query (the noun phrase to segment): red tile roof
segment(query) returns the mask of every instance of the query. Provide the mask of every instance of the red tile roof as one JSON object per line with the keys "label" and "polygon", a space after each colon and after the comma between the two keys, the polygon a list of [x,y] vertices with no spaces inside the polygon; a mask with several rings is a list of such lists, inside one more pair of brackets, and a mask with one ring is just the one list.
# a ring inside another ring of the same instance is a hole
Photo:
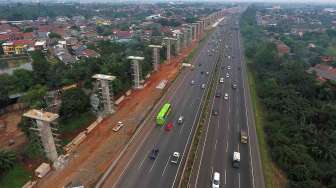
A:
{"label": "red tile roof", "polygon": [[14,40],[16,41],[12,41],[14,45],[33,45],[34,43],[34,41],[30,40]]}

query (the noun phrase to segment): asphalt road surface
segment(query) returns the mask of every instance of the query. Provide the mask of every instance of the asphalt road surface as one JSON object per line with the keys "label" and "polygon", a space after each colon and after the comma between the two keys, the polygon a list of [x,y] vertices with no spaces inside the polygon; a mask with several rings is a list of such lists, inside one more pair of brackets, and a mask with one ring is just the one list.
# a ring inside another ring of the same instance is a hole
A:
{"label": "asphalt road surface", "polygon": [[[214,46],[211,42],[207,42],[198,53],[194,61],[195,69],[181,74],[187,74],[184,76],[179,76],[176,82],[178,88],[168,96],[166,102],[172,103],[172,109],[169,115],[167,122],[173,122],[174,126],[170,132],[164,130],[164,126],[162,127],[156,125],[154,116],[148,123],[156,127],[150,134],[140,147],[134,157],[126,168],[123,174],[113,187],[128,187],[126,188],[139,187],[147,188],[154,187],[170,187],[178,185],[179,177],[177,172],[181,169],[186,157],[185,153],[190,144],[201,108],[201,104],[203,96],[207,88],[203,89],[201,87],[202,83],[207,87],[216,61],[218,61],[219,55],[218,51],[211,52]],[[177,164],[170,163],[173,152],[179,152],[181,156]],[[155,160],[149,159],[149,154],[153,148],[159,149],[159,154]],[[176,123],[180,115],[184,116],[184,123],[180,125]],[[195,83],[191,84],[192,79]]]}
{"label": "asphalt road surface", "polygon": [[[192,175],[189,181],[189,187],[197,187],[202,188],[207,187],[211,187],[213,174],[215,172],[219,172],[221,176],[220,181],[220,187],[239,188],[261,188],[265,187],[262,172],[259,152],[258,143],[255,131],[248,87],[246,79],[246,72],[241,45],[238,20],[240,18],[236,15],[227,19],[219,29],[220,38],[223,39],[223,43],[219,44],[219,49],[222,55],[220,59],[221,68],[219,77],[216,86],[216,91],[212,99],[211,107],[212,111],[218,112],[218,115],[211,115],[205,127],[205,133],[198,148],[195,162],[192,169]],[[241,160],[239,168],[232,168],[233,151],[240,152]],[[246,131],[249,136],[248,144],[240,144],[240,130]],[[232,87],[233,82],[237,84],[237,89]],[[224,83],[219,82],[220,77],[224,78]],[[228,95],[228,99],[223,98],[226,93]]]}

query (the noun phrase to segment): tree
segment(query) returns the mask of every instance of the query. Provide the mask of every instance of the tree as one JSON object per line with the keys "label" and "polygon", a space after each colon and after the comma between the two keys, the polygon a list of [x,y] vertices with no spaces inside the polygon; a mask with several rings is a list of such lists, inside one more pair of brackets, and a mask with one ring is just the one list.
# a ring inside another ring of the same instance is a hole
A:
{"label": "tree", "polygon": [[50,68],[50,64],[48,62],[45,58],[41,51],[34,51],[36,52],[32,52],[31,56],[33,60],[32,67],[33,65],[33,69],[34,79],[36,82],[37,83],[42,84],[46,83],[48,75],[48,72]]}
{"label": "tree", "polygon": [[59,33],[50,32],[48,36],[48,37],[52,39],[52,38],[61,39],[62,38],[61,35],[57,34]]}
{"label": "tree", "polygon": [[73,89],[66,90],[62,95],[61,99],[62,101],[60,110],[60,114],[63,120],[80,114],[88,111],[90,104],[89,97],[79,88],[71,88]]}
{"label": "tree", "polygon": [[30,107],[33,108],[44,108],[46,107],[46,103],[44,99],[47,93],[47,88],[46,86],[36,85],[26,92],[26,94],[22,97],[21,97],[20,101],[24,103]]}
{"label": "tree", "polygon": [[11,169],[14,165],[16,160],[16,156],[14,152],[2,150],[1,152],[0,150],[0,174]]}
{"label": "tree", "polygon": [[13,76],[15,84],[15,88],[16,88],[18,92],[24,92],[26,91],[33,86],[34,82],[33,75],[32,71],[30,71],[23,69],[16,69],[18,70],[14,70]]}

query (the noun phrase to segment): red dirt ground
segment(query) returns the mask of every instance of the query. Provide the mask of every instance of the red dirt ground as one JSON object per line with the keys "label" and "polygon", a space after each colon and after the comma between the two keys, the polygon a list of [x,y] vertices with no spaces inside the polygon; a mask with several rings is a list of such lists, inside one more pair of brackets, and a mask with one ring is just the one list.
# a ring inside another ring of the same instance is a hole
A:
{"label": "red dirt ground", "polygon": [[[153,73],[147,83],[149,83],[143,90],[133,90],[131,95],[129,96],[119,105],[116,113],[106,118],[97,126],[95,130],[91,132],[83,143],[76,149],[74,154],[71,155],[68,165],[62,171],[54,171],[50,173],[44,178],[38,182],[38,187],[62,187],[70,182],[75,183],[80,183],[86,187],[94,184],[102,174],[115,159],[126,144],[135,131],[140,122],[155,103],[162,95],[163,91],[155,88],[163,79],[168,80],[167,88],[171,81],[175,79],[179,70],[179,65],[187,56],[197,44],[195,43],[189,48],[184,50],[180,56],[176,58],[172,58],[170,64],[161,64],[158,72]],[[119,121],[123,121],[126,126],[116,133],[112,131],[112,127]]]}

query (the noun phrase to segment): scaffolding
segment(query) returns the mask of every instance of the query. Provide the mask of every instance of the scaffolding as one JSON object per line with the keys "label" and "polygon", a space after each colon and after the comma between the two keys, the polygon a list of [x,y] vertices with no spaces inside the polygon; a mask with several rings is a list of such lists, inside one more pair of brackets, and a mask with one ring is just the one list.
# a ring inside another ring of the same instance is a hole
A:
{"label": "scaffolding", "polygon": [[162,46],[160,45],[149,45],[149,47],[153,49],[153,65],[154,71],[158,71],[160,60],[160,56],[159,51],[161,47],[162,49]]}
{"label": "scaffolding", "polygon": [[132,60],[132,64],[134,80],[134,88],[137,89],[142,89],[143,87],[140,82],[141,82],[141,78],[142,74],[141,70],[140,61],[143,61],[144,59],[144,57],[134,56],[129,56],[126,58]]}
{"label": "scaffolding", "polygon": [[113,96],[113,92],[112,88],[111,83],[116,77],[111,75],[95,74],[92,78],[96,79],[96,85],[95,90],[98,91],[97,96],[96,94],[97,100],[97,104],[92,106],[96,106],[96,112],[101,115],[104,116],[114,113],[115,111],[114,101]]}
{"label": "scaffolding", "polygon": [[39,137],[45,153],[46,157],[50,160],[54,162],[58,157],[58,155],[56,146],[60,146],[59,145],[55,143],[59,141],[58,137],[59,135],[58,133],[57,135],[57,130],[54,126],[53,128],[52,125],[55,125],[55,120],[60,116],[57,114],[49,112],[45,112],[42,110],[33,109],[23,114],[23,116],[28,118],[34,121],[33,125],[30,129],[37,133]]}

